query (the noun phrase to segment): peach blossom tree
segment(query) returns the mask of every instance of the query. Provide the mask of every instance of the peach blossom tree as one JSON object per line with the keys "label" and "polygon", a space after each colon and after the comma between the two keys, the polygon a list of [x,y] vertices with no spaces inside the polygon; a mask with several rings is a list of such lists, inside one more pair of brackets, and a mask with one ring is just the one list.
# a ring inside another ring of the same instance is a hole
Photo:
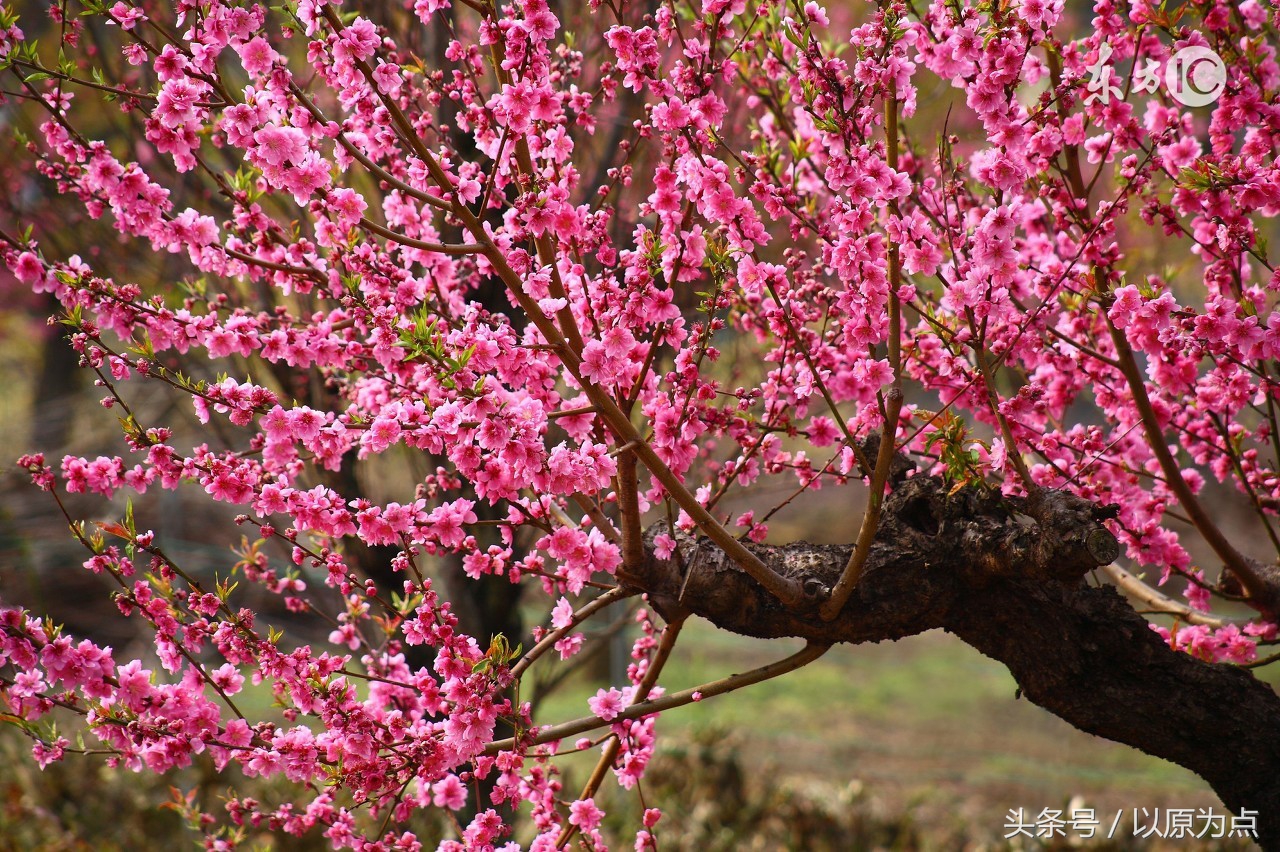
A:
{"label": "peach blossom tree", "polygon": [[[420,849],[406,822],[422,809],[454,814],[457,830],[441,849],[604,847],[597,793],[606,782],[636,791],[653,752],[658,714],[795,670],[837,642],[881,641],[941,627],[1008,666],[1026,697],[1079,728],[1169,759],[1203,776],[1233,812],[1256,811],[1263,842],[1280,845],[1280,699],[1249,672],[1278,640],[1280,480],[1280,279],[1267,246],[1280,206],[1277,9],[1265,2],[1101,0],[1075,20],[1062,0],[867,2],[846,16],[800,0],[592,0],[584,5],[533,0],[288,0],[271,8],[238,0],[58,0],[45,11],[0,4],[0,60],[8,109],[39,117],[20,163],[114,229],[136,256],[174,256],[158,277],[90,252],[54,254],[37,220],[0,230],[0,261],[24,287],[56,298],[71,343],[123,431],[118,454],[48,458],[35,447],[18,462],[59,507],[74,493],[100,496],[118,519],[92,524],[67,513],[89,570],[114,581],[119,610],[146,626],[153,661],[129,660],[10,601],[0,611],[0,717],[30,735],[36,760],[103,759],[142,772],[166,772],[207,753],[217,767],[286,780],[297,794],[283,807],[235,797],[219,813],[191,814],[211,849],[233,848],[250,827],[321,833],[338,849]],[[519,688],[532,669],[566,665],[609,603],[644,596],[626,681],[601,690],[574,720],[537,718]],[[691,615],[746,636],[806,639],[805,649],[766,667],[679,691],[663,690],[661,673]],[[235,508],[210,532],[240,551],[213,580],[172,559],[127,495],[178,488]],[[439,576],[449,558],[470,577],[514,585],[546,615],[528,637],[466,634]],[[840,486],[858,535],[845,546],[778,541],[768,526],[801,493]],[[242,601],[248,585],[329,626],[328,641],[300,641]],[[431,461],[399,494],[371,495],[327,475],[351,465],[401,467]],[[134,414],[142,387],[161,388],[205,425],[197,431]],[[563,789],[557,757],[595,748],[600,764],[583,788]],[[393,581],[373,579],[351,555],[357,546],[392,548]],[[268,691],[283,707],[283,723],[240,711],[246,685]],[[725,505],[764,481],[786,493],[770,507],[731,513]],[[645,809],[634,848],[658,848],[661,812]],[[73,745],[51,723],[81,717],[85,742]]]}

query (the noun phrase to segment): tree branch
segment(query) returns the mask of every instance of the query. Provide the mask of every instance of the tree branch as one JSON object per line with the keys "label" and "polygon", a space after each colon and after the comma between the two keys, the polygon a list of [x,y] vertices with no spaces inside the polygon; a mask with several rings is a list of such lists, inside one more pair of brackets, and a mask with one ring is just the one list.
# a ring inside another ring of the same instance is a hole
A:
{"label": "tree branch", "polygon": [[[617,723],[641,718],[759,683],[793,671],[819,658],[829,649],[829,645],[810,643],[792,655],[776,662],[689,689],[630,705],[609,721],[592,716],[538,729],[518,742],[527,747],[563,739]],[[488,743],[482,753],[488,757],[516,747],[517,741],[514,737]]]}
{"label": "tree branch", "polygon": [[[1078,728],[1177,763],[1204,778],[1233,812],[1246,807],[1259,813],[1259,834],[1266,849],[1280,846],[1280,697],[1240,667],[1207,663],[1171,649],[1112,587],[1088,587],[1084,577],[1119,556],[1118,542],[1101,523],[1115,512],[1061,491],[1044,491],[1033,498],[1006,498],[991,490],[967,487],[954,491],[940,479],[915,475],[890,493],[860,581],[839,616],[828,623],[814,610],[785,607],[738,568],[710,540],[678,536],[676,553],[666,560],[654,556],[653,539],[665,526],[646,532],[647,559],[635,579],[659,611],[691,611],[734,633],[765,638],[800,637],[814,644],[877,642],[941,628],[1008,667],[1027,698]],[[802,584],[833,584],[847,563],[852,547],[802,543],[751,548],[775,573]]]}

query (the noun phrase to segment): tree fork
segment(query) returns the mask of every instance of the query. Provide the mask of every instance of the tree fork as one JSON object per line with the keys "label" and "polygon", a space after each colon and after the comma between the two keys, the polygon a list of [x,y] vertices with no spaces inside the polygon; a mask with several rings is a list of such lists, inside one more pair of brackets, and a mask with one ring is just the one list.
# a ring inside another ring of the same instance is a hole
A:
{"label": "tree fork", "polygon": [[[837,619],[825,622],[814,607],[786,607],[741,570],[710,540],[678,534],[676,552],[666,559],[655,556],[653,540],[667,525],[655,525],[646,532],[646,557],[635,578],[659,611],[684,608],[731,632],[763,638],[801,637],[813,643],[858,643],[897,639],[940,627],[1009,668],[1026,698],[1081,730],[1119,742],[1187,768],[1205,780],[1235,814],[1245,807],[1258,813],[1259,840],[1266,849],[1280,849],[1280,728],[1280,700],[1272,689],[1238,666],[1208,663],[1171,649],[1114,588],[1087,586],[1085,576],[1119,556],[1119,544],[1101,523],[1115,512],[1062,491],[1046,491],[1034,498],[1007,498],[983,486],[955,489],[936,477],[916,476],[901,483],[886,499],[881,525],[859,582]],[[840,576],[853,547],[800,542],[777,546],[752,546],[753,552],[777,573],[801,583],[831,585]]]}

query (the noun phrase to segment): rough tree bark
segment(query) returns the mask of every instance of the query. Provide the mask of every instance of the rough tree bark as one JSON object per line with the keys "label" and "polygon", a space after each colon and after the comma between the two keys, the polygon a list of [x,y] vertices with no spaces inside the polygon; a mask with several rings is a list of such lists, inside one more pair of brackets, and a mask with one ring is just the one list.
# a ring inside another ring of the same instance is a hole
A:
{"label": "rough tree bark", "polygon": [[850,601],[832,622],[820,619],[816,604],[839,576],[853,547],[799,543],[751,548],[775,571],[803,580],[816,597],[810,606],[788,610],[733,563],[711,541],[678,534],[676,551],[667,559],[656,557],[652,538],[668,531],[664,523],[646,533],[647,560],[626,581],[646,590],[659,612],[690,611],[731,632],[763,638],[800,637],[819,644],[877,642],[941,628],[1008,667],[1027,698],[1078,728],[1179,764],[1205,779],[1231,811],[1257,810],[1260,843],[1268,850],[1280,848],[1280,697],[1246,670],[1223,664],[1210,664],[1171,649],[1113,588],[1088,586],[1085,576],[1118,556],[1118,543],[1101,523],[1112,512],[1064,492],[1048,491],[1031,500],[1005,498],[996,492],[967,486],[957,490],[935,477],[906,477],[898,472],[867,566]]}

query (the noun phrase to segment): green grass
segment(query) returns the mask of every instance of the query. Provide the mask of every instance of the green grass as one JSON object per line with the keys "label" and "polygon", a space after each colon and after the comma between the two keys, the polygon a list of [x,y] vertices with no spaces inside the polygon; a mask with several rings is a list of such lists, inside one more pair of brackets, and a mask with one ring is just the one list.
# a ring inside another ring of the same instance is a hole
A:
{"label": "green grass", "polygon": [[[922,806],[941,821],[965,812],[995,831],[1010,807],[1059,807],[1078,794],[1095,808],[1222,806],[1204,782],[1182,768],[1079,731],[1015,695],[1016,683],[1003,667],[943,633],[935,633],[894,643],[836,648],[806,668],[741,691],[666,713],[658,731],[679,743],[717,729],[730,731],[746,771],[782,779],[808,777],[839,786],[855,780],[896,807]],[[660,681],[668,690],[683,689],[785,657],[799,644],[742,639],[695,620],[689,623]],[[543,725],[590,714],[585,701],[602,685],[579,677],[540,704],[535,719]],[[566,770],[578,778],[595,764],[596,752],[564,758]]]}

